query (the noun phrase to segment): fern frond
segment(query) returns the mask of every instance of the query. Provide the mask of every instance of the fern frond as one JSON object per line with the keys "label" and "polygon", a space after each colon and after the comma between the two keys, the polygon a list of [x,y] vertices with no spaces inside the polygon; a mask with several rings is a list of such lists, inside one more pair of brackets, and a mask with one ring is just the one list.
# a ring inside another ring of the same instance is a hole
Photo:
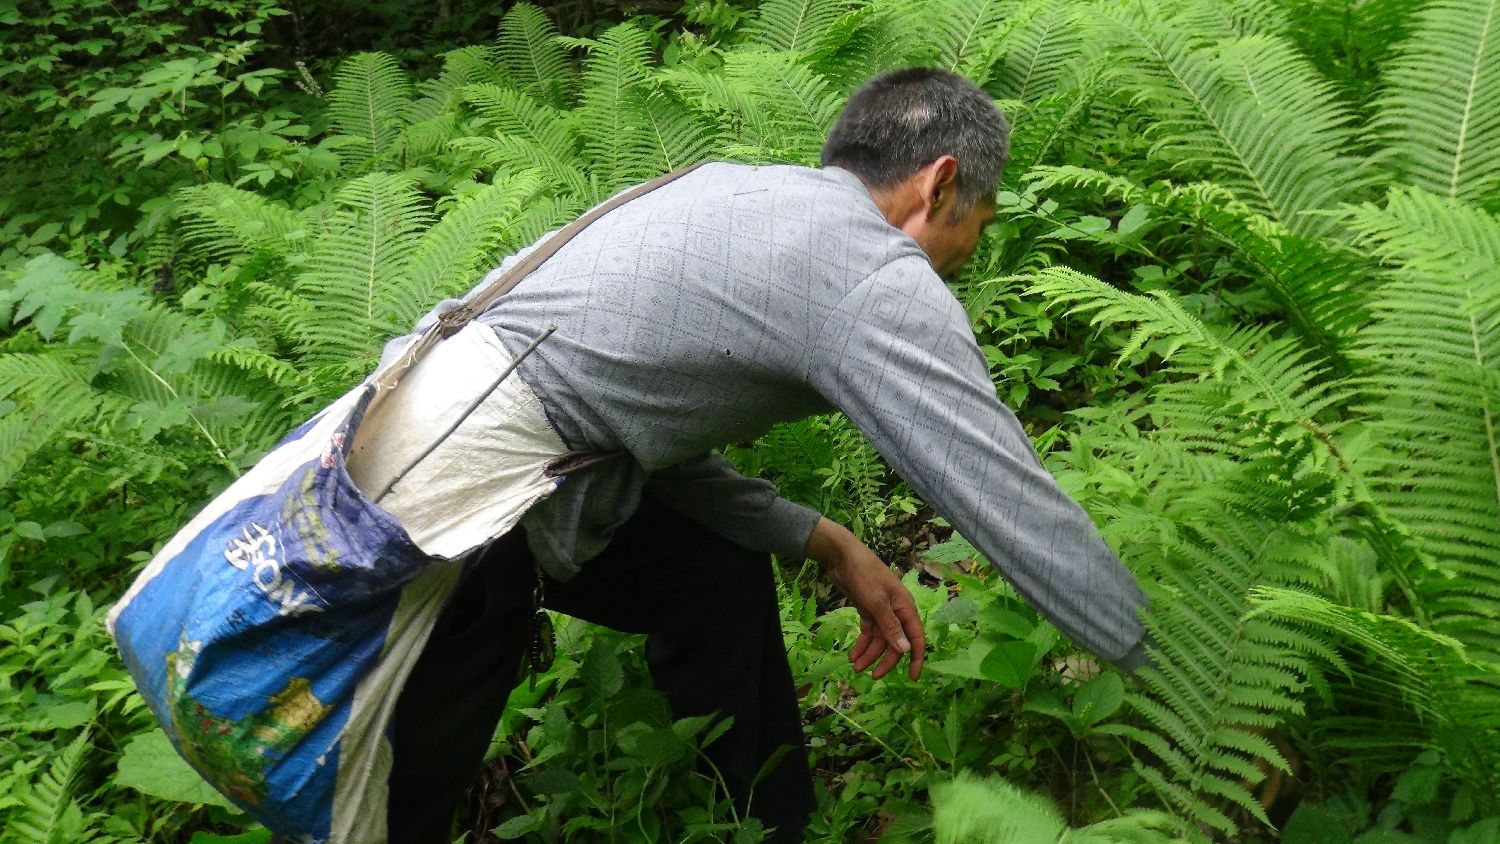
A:
{"label": "fern frond", "polygon": [[569,114],[538,101],[520,91],[493,84],[468,86],[461,90],[463,99],[474,107],[485,128],[493,128],[496,133],[521,139],[538,147],[551,157],[561,161],[569,161],[577,156],[579,144],[573,131]]}
{"label": "fern frond", "polygon": [[[711,71],[695,67],[681,65],[658,72],[656,81],[709,121],[721,128],[723,143],[727,146],[754,147],[766,145],[772,136],[767,117],[761,108],[759,98],[738,81],[717,69]],[[725,57],[726,64],[733,65],[741,60],[742,51],[733,51]]]}
{"label": "fern frond", "polygon": [[808,163],[816,162],[822,142],[843,104],[843,96],[823,77],[788,54],[761,50],[740,50],[728,58],[724,72],[729,81],[753,100],[763,134],[755,139],[762,159]]}
{"label": "fern frond", "polygon": [[1168,844],[1174,839],[1165,833],[1172,827],[1172,817],[1160,812],[1132,811],[1125,816],[1073,829],[1068,827],[1057,807],[1044,797],[1026,792],[1005,780],[997,777],[980,778],[968,772],[961,772],[954,780],[933,786],[934,827],[938,844],[1015,844],[1019,842],[1058,844]]}
{"label": "fern frond", "polygon": [[961,73],[982,86],[986,79],[988,68],[995,58],[995,46],[1015,23],[1016,16],[1004,0],[927,0],[919,3],[892,4],[892,37],[906,64],[925,66],[939,66]]}
{"label": "fern frond", "polygon": [[1306,578],[1306,537],[1271,513],[1242,501],[1229,508],[1212,501],[1179,522],[1162,544],[1162,561],[1156,571],[1172,600],[1161,600],[1146,617],[1146,625],[1157,645],[1150,667],[1139,673],[1146,691],[1129,696],[1130,704],[1150,723],[1152,730],[1120,727],[1118,731],[1153,752],[1157,765],[1137,764],[1137,769],[1170,807],[1193,823],[1232,837],[1238,826],[1223,809],[1226,804],[1267,823],[1264,813],[1248,789],[1263,778],[1262,765],[1288,770],[1287,761],[1261,733],[1302,708],[1297,696],[1306,685],[1306,656],[1328,653],[1318,640],[1288,624],[1251,615],[1251,590],[1261,584],[1297,585]]}
{"label": "fern frond", "polygon": [[292,423],[281,402],[282,394],[256,372],[216,362],[216,355],[226,344],[222,326],[203,326],[185,315],[158,308],[133,321],[121,338],[119,348],[125,358],[103,386],[114,400],[129,405],[134,413],[149,415],[158,412],[182,416],[181,425],[200,439],[210,452],[233,469],[235,456],[259,450]]}
{"label": "fern frond", "polygon": [[1321,241],[1292,235],[1274,222],[1252,211],[1225,189],[1209,182],[1175,186],[1163,183],[1143,188],[1122,177],[1077,167],[1037,167],[1029,175],[1031,191],[1042,193],[1057,186],[1084,187],[1127,203],[1147,205],[1213,235],[1246,262],[1248,279],[1265,289],[1292,326],[1340,371],[1346,370],[1347,344],[1368,320],[1366,289],[1375,287],[1373,279],[1362,285],[1361,266],[1345,253],[1332,250]]}
{"label": "fern frond", "polygon": [[500,253],[526,245],[517,238],[516,223],[543,185],[536,173],[527,173],[482,187],[447,210],[439,222],[424,233],[414,247],[408,265],[412,295],[395,305],[395,323],[399,326],[414,324],[431,302],[460,294],[473,286],[478,273],[496,264]]}
{"label": "fern frond", "polygon": [[[1363,694],[1382,695],[1389,702],[1413,712],[1430,723],[1445,721],[1447,716],[1437,702],[1434,687],[1446,678],[1465,676],[1476,670],[1459,640],[1426,629],[1404,618],[1353,609],[1301,590],[1261,586],[1252,591],[1250,617],[1265,616],[1317,631],[1323,639],[1355,646],[1369,656],[1357,684]],[[1354,680],[1348,660],[1339,660],[1334,666]]]}
{"label": "fern frond", "polygon": [[575,74],[566,50],[560,42],[556,28],[543,11],[530,3],[520,2],[511,7],[503,17],[495,49],[510,80],[523,92],[553,106],[565,107],[571,98]]}
{"label": "fern frond", "polygon": [[589,50],[585,65],[580,106],[574,111],[578,129],[585,139],[585,153],[605,193],[611,193],[655,175],[646,164],[632,157],[631,151],[640,149],[645,142],[643,106],[645,96],[652,88],[646,63],[650,55],[650,38],[637,24],[626,22],[613,27],[596,39],[579,39],[577,43]]}
{"label": "fern frond", "polygon": [[1013,11],[1016,21],[1003,43],[1003,57],[994,69],[987,89],[1000,98],[1034,103],[1061,91],[1061,82],[1072,73],[1082,54],[1084,39],[1076,18],[1076,6],[1060,0],[1034,0]]}
{"label": "fern frond", "polygon": [[1348,114],[1337,105],[1331,86],[1289,45],[1279,39],[1247,38],[1218,51],[1191,29],[1148,12],[1109,7],[1101,13],[1123,45],[1122,79],[1153,107],[1155,152],[1180,167],[1192,168],[1230,189],[1242,202],[1296,234],[1310,236],[1328,228],[1328,219],[1307,212],[1331,208],[1355,193],[1370,180],[1360,165],[1340,152],[1348,144]]}
{"label": "fern frond", "polygon": [[1044,799],[1023,791],[1006,781],[996,778],[982,779],[961,773],[954,781],[933,787],[934,824],[939,844],[970,842],[974,844],[1000,844],[1004,842],[1056,842],[1067,828],[1057,809]]}
{"label": "fern frond", "polygon": [[1297,42],[1327,76],[1338,84],[1348,100],[1362,107],[1369,104],[1385,67],[1391,59],[1394,45],[1408,37],[1411,28],[1425,4],[1422,0],[1360,0],[1353,6],[1339,2],[1302,3],[1292,0],[1275,0],[1296,22],[1278,31]]}
{"label": "fern frond", "polygon": [[1200,377],[1234,375],[1247,388],[1239,393],[1246,408],[1271,413],[1276,418],[1304,429],[1348,465],[1330,434],[1336,428],[1320,420],[1323,409],[1348,397],[1349,391],[1332,383],[1318,388],[1330,366],[1293,339],[1271,337],[1267,329],[1251,327],[1226,333],[1209,326],[1186,311],[1172,296],[1158,291],[1149,296],[1126,293],[1100,281],[1065,268],[1048,268],[1031,275],[1029,292],[1070,307],[1070,312],[1090,315],[1092,324],[1137,325],[1120,354],[1122,361],[1144,348],[1152,340],[1165,341],[1160,353],[1168,360],[1181,353],[1186,355],[1181,368]]}
{"label": "fern frond", "polygon": [[431,306],[407,272],[409,258],[421,232],[432,224],[423,198],[407,176],[377,173],[360,177],[346,184],[333,199],[336,210],[325,223],[307,263],[307,270],[295,279],[293,291],[305,304],[282,319],[296,339],[301,359],[309,365],[332,364],[366,366],[377,356],[384,339],[410,325],[399,320]]}
{"label": "fern frond", "polygon": [[216,183],[183,188],[175,194],[178,218],[183,223],[182,234],[187,242],[203,248],[206,258],[217,260],[264,251],[280,256],[301,254],[307,247],[305,224],[295,212],[256,193]]}
{"label": "fern frond", "polygon": [[335,88],[327,95],[328,113],[339,133],[356,139],[338,150],[341,159],[350,169],[361,170],[397,160],[400,150],[399,141],[409,122],[413,105],[411,81],[392,56],[382,53],[361,53],[346,59],[340,66],[335,78]]}
{"label": "fern frond", "polygon": [[1267,0],[1164,0],[1161,10],[1176,20],[1187,24],[1189,28],[1215,40],[1230,40],[1252,36],[1286,34],[1291,28],[1286,10]]}
{"label": "fern frond", "polygon": [[92,408],[98,403],[93,397],[93,388],[86,373],[85,362],[65,351],[55,350],[37,353],[17,353],[0,355],[0,399],[22,397],[35,406],[67,410],[78,407]]}
{"label": "fern frond", "polygon": [[577,196],[566,195],[541,197],[526,204],[514,227],[518,244],[537,242],[548,232],[561,228],[600,200],[589,201]]}
{"label": "fern frond", "polygon": [[580,160],[573,156],[560,157],[549,153],[546,149],[519,137],[509,135],[497,137],[471,137],[459,139],[452,144],[454,148],[474,155],[501,178],[508,174],[534,170],[545,175],[559,193],[577,197],[583,207],[590,207],[605,199],[602,190],[594,180],[580,168]]}
{"label": "fern frond", "polygon": [[822,41],[851,9],[850,0],[768,0],[759,7],[757,17],[746,28],[747,43],[804,56],[813,54],[821,48]]}
{"label": "fern frond", "polygon": [[401,156],[409,160],[422,160],[438,154],[453,140],[466,134],[465,116],[462,112],[463,90],[472,85],[493,85],[508,81],[503,70],[498,67],[495,49],[481,45],[471,45],[443,54],[444,67],[437,77],[420,82],[417,86],[418,99],[414,101],[408,113],[409,124],[401,136]]}
{"label": "fern frond", "polygon": [[271,354],[251,343],[231,341],[208,354],[207,360],[259,376],[279,388],[290,391],[302,389],[307,386],[302,375],[286,361]]}
{"label": "fern frond", "polygon": [[1295,589],[1259,588],[1253,592],[1254,615],[1269,615],[1313,631],[1326,640],[1360,652],[1359,669],[1350,671],[1352,660],[1336,666],[1351,679],[1344,695],[1358,698],[1359,711],[1369,711],[1374,703],[1385,705],[1372,716],[1334,716],[1318,720],[1317,726],[1331,746],[1358,750],[1361,766],[1383,766],[1393,772],[1405,770],[1416,756],[1428,750],[1440,750],[1463,782],[1479,786],[1481,814],[1495,810],[1495,785],[1500,779],[1500,665],[1473,660],[1459,641],[1401,618],[1352,609]]}
{"label": "fern frond", "polygon": [[1384,71],[1385,93],[1377,102],[1378,116],[1374,125],[1388,141],[1396,173],[1407,183],[1448,198],[1464,199],[1492,207],[1500,203],[1500,0],[1437,0],[1419,11],[1416,27]]}
{"label": "fern frond", "polygon": [[421,81],[416,87],[418,98],[410,108],[409,117],[413,123],[432,120],[453,110],[463,99],[463,90],[469,86],[510,84],[506,73],[498,64],[498,54],[495,48],[483,45],[471,45],[453,50],[443,55],[443,68],[437,77]]}
{"label": "fern frond", "polygon": [[1068,141],[1076,138],[1080,127],[1090,115],[1091,108],[1103,87],[1102,78],[1105,74],[1094,68],[1084,68],[1074,85],[1033,102],[1005,99],[997,103],[1012,124],[1010,159],[1006,169],[1005,185],[1013,185],[1028,178],[1028,171],[1060,156]]}
{"label": "fern frond", "polygon": [[1375,319],[1361,335],[1355,354],[1369,367],[1362,383],[1368,397],[1361,407],[1380,447],[1366,458],[1374,468],[1376,498],[1412,530],[1418,543],[1461,580],[1433,577],[1430,585],[1459,602],[1447,622],[1464,641],[1500,654],[1500,636],[1494,632],[1500,619],[1500,377],[1500,220],[1463,202],[1447,201],[1419,190],[1393,191],[1384,209],[1369,205],[1350,210],[1345,218],[1363,246],[1372,250],[1390,266],[1389,280],[1371,304]]}
{"label": "fern frond", "polygon": [[[14,401],[0,400],[0,488],[8,485],[31,457],[49,444],[74,420],[88,415],[91,408],[71,409],[61,414],[37,407],[22,408]],[[0,369],[7,362],[0,356]],[[70,411],[81,410],[81,414]]]}
{"label": "fern frond", "polygon": [[47,768],[35,777],[21,796],[19,809],[10,818],[8,831],[21,840],[38,844],[80,844],[94,839],[84,828],[82,812],[73,794],[85,755],[90,745],[91,731],[86,728],[66,747],[55,754]]}

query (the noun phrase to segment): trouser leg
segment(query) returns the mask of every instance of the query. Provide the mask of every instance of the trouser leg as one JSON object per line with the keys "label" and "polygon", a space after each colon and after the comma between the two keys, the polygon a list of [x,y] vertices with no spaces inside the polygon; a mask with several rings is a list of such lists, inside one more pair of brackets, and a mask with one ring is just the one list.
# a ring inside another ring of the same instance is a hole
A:
{"label": "trouser leg", "polygon": [[[646,657],[654,680],[678,718],[717,712],[734,717],[734,726],[706,750],[738,806],[779,830],[775,841],[797,842],[815,804],[798,706],[781,635],[773,575],[768,556],[746,550],[670,510],[646,504],[616,535],[609,547],[570,582],[547,581],[547,605],[557,611],[623,631],[648,634]],[[393,737],[395,755],[389,815],[392,844],[444,844],[453,810],[477,772],[516,676],[522,654],[535,568],[519,529],[496,544],[454,594],[398,701]],[[764,761],[783,744],[793,748],[751,792],[751,784]]]}
{"label": "trouser leg", "polygon": [[447,844],[454,811],[476,776],[515,682],[523,652],[535,567],[518,533],[496,542],[489,555],[471,568],[442,613],[399,698],[392,726],[393,764],[387,813],[390,844]]}
{"label": "trouser leg", "polygon": [[[667,697],[676,718],[719,712],[734,718],[733,727],[706,750],[739,807],[779,830],[775,841],[799,842],[814,802],[800,711],[782,637],[773,572],[768,555],[746,550],[671,510],[647,504],[619,531],[604,554],[590,561],[572,581],[547,585],[547,604],[556,610],[623,631],[648,634],[646,659],[656,685]],[[791,749],[760,783],[751,785],[764,762],[784,744]]]}

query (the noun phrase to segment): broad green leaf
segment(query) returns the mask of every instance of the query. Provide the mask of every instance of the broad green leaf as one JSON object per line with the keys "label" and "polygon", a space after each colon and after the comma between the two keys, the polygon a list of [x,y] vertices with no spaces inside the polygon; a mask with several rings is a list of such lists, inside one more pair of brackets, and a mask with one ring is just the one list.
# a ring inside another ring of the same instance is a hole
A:
{"label": "broad green leaf", "polygon": [[1123,681],[1118,674],[1110,672],[1101,674],[1088,681],[1078,691],[1073,700],[1073,713],[1084,725],[1092,725],[1113,715],[1124,702],[1124,686]]}
{"label": "broad green leaf", "polygon": [[1036,661],[1037,653],[1035,646],[1027,642],[1004,642],[994,646],[981,662],[979,669],[984,678],[1011,688],[1022,688],[1031,675]]}
{"label": "broad green leaf", "polygon": [[148,795],[175,802],[205,805],[213,805],[234,809],[233,804],[211,786],[179,756],[164,733],[159,728],[133,738],[120,758],[114,781],[116,786],[131,788]]}

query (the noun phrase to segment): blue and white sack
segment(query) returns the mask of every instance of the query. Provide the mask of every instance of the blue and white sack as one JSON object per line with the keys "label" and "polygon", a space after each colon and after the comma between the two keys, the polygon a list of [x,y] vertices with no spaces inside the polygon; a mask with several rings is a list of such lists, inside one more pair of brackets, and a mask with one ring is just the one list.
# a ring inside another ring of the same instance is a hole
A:
{"label": "blue and white sack", "polygon": [[[196,770],[237,805],[278,833],[300,841],[375,844],[386,841],[386,798],[391,755],[387,729],[397,696],[461,572],[461,557],[509,531],[526,510],[556,487],[546,467],[566,452],[533,394],[518,377],[504,378],[487,397],[482,393],[514,363],[491,328],[473,321],[416,360],[405,354],[292,433],[260,462],[214,500],[158,553],[109,615],[108,623],[132,676],[175,747]],[[452,424],[458,425],[428,454],[434,440]],[[376,504],[378,494],[400,475],[400,481]]]}

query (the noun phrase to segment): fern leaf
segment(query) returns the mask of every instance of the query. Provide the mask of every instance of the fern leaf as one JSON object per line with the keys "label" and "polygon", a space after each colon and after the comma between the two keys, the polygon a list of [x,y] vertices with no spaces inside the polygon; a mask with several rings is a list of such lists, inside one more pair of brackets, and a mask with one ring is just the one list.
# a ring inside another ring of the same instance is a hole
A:
{"label": "fern leaf", "polygon": [[1470,657],[1461,642],[1399,617],[1356,610],[1298,590],[1263,588],[1253,590],[1254,614],[1272,616],[1314,632],[1323,639],[1362,653],[1358,671],[1351,670],[1348,663],[1336,664],[1350,681],[1334,693],[1358,701],[1357,715],[1324,717],[1317,722],[1327,746],[1357,749],[1365,770],[1405,771],[1419,754],[1435,750],[1443,753],[1462,781],[1480,785],[1477,801],[1480,815],[1495,811],[1497,801],[1493,787],[1500,774],[1500,667]]}
{"label": "fern leaf", "polygon": [[[772,135],[767,118],[755,96],[737,81],[731,80],[728,74],[717,69],[712,71],[682,65],[660,71],[657,77],[660,83],[709,121],[721,128],[723,142],[727,145],[745,147],[763,146],[769,144]],[[741,60],[742,51],[735,51],[726,56],[726,63],[732,65]]]}
{"label": "fern leaf", "polygon": [[495,48],[483,45],[471,45],[444,53],[443,68],[437,77],[420,82],[415,88],[419,97],[413,104],[408,115],[412,123],[433,120],[453,110],[463,99],[463,90],[469,86],[511,84],[505,72],[498,64],[498,54]]}
{"label": "fern leaf", "polygon": [[[22,408],[12,401],[0,399],[0,487],[8,485],[31,457],[44,448],[72,421],[88,415],[90,408],[74,408],[74,412],[59,414],[43,408],[28,407]],[[5,359],[0,357],[0,368],[5,367]]]}
{"label": "fern leaf", "polygon": [[1380,116],[1374,124],[1389,143],[1395,169],[1410,184],[1439,195],[1494,206],[1500,199],[1500,0],[1438,0],[1421,9],[1412,35],[1398,47],[1398,54],[1385,70],[1385,94],[1376,104]]}
{"label": "fern leaf", "polygon": [[1138,96],[1151,102],[1155,110],[1155,153],[1181,167],[1194,168],[1230,189],[1242,202],[1296,234],[1310,236],[1328,228],[1328,219],[1307,212],[1333,207],[1370,181],[1360,165],[1340,153],[1348,142],[1348,115],[1337,104],[1330,85],[1289,45],[1277,39],[1248,38],[1218,51],[1188,27],[1167,21],[1150,12],[1110,8],[1103,15],[1122,42],[1125,59],[1120,70]]}
{"label": "fern leaf", "polygon": [[340,66],[335,78],[335,87],[327,96],[329,114],[339,133],[351,137],[354,141],[339,148],[340,159],[350,168],[360,170],[396,160],[401,136],[409,123],[413,104],[411,83],[394,58],[384,53],[363,53],[348,58]]}
{"label": "fern leaf", "polygon": [[20,840],[42,844],[80,844],[93,838],[84,831],[82,812],[73,794],[85,755],[90,745],[90,731],[86,728],[66,747],[54,755],[49,765],[31,783],[20,799],[20,808],[11,816],[9,831]]}
{"label": "fern leaf", "polygon": [[1059,844],[1167,844],[1174,839],[1166,834],[1173,820],[1162,812],[1134,811],[1123,817],[1069,830],[1056,806],[1043,797],[1025,792],[1005,780],[995,777],[982,779],[963,771],[952,781],[935,786],[932,790],[936,839],[940,844],[1014,844],[1018,842],[1055,842]]}
{"label": "fern leaf", "polygon": [[1071,4],[1057,0],[1035,0],[1013,11],[1016,21],[1003,43],[1003,54],[987,88],[1001,98],[1035,102],[1060,91],[1062,82],[1069,74],[1082,54],[1084,39]]}
{"label": "fern leaf", "polygon": [[1122,177],[1076,167],[1037,167],[1030,172],[1030,190],[1040,194],[1060,185],[1087,188],[1132,204],[1144,204],[1210,233],[1245,261],[1249,280],[1265,289],[1293,327],[1339,371],[1347,371],[1347,345],[1368,320],[1367,295],[1350,269],[1357,266],[1346,253],[1332,250],[1321,241],[1295,236],[1236,200],[1227,190],[1209,182],[1177,186],[1159,184],[1145,189]]}
{"label": "fern leaf", "polygon": [[482,270],[494,266],[499,253],[525,245],[517,239],[515,227],[527,204],[540,190],[542,181],[534,174],[525,174],[480,188],[445,213],[440,221],[425,232],[414,246],[409,264],[412,295],[395,304],[395,324],[400,325],[414,324],[431,302],[457,295],[474,286],[476,275]]}
{"label": "fern leaf", "polygon": [[567,113],[540,102],[522,92],[497,85],[484,85],[466,86],[462,91],[463,98],[476,109],[485,128],[492,127],[499,134],[518,138],[537,146],[549,156],[563,162],[576,157],[579,145]]}
{"label": "fern leaf", "polygon": [[1356,355],[1368,365],[1367,399],[1362,406],[1381,448],[1368,458],[1376,467],[1375,496],[1414,532],[1418,543],[1462,581],[1433,578],[1433,586],[1461,598],[1462,611],[1447,621],[1464,640],[1500,654],[1500,637],[1494,634],[1500,615],[1500,406],[1500,282],[1500,220],[1465,203],[1449,201],[1417,190],[1393,192],[1384,208],[1367,205],[1351,210],[1345,218],[1364,244],[1390,265],[1389,280],[1372,303],[1375,320],[1361,335]]}
{"label": "fern leaf", "polygon": [[1026,793],[998,777],[985,780],[961,774],[956,780],[933,788],[934,822],[939,844],[958,844],[965,841],[974,844],[1001,844],[1005,842],[1056,842],[1067,828],[1055,806],[1040,797]]}
{"label": "fern leaf", "polygon": [[645,142],[643,99],[650,90],[650,78],[646,63],[650,54],[650,38],[638,25],[628,22],[614,26],[596,40],[581,39],[577,42],[589,50],[583,81],[582,101],[576,112],[579,130],[586,138],[585,153],[605,192],[610,193],[654,175],[646,164],[632,159],[631,151],[640,149]]}
{"label": "fern leaf", "polygon": [[401,319],[431,305],[407,272],[409,258],[421,232],[432,223],[424,201],[407,176],[376,173],[357,178],[343,187],[335,197],[336,212],[326,221],[307,263],[307,270],[295,280],[293,292],[304,304],[283,319],[297,341],[301,358],[309,365],[333,364],[364,368],[374,360],[385,338],[410,324]]}
{"label": "fern leaf", "polygon": [[580,158],[573,156],[560,157],[552,154],[545,148],[512,134],[498,137],[472,137],[459,139],[453,143],[454,148],[477,156],[487,167],[504,174],[533,170],[543,173],[560,193],[578,198],[581,207],[589,207],[603,200],[602,190],[594,180],[580,168]]}
{"label": "fern leaf", "polygon": [[1120,351],[1122,361],[1143,348],[1152,339],[1165,340],[1162,356],[1169,359],[1180,352],[1189,357],[1183,364],[1188,371],[1220,377],[1230,369],[1251,388],[1245,399],[1249,406],[1273,413],[1283,421],[1302,427],[1337,454],[1328,426],[1319,420],[1321,409],[1348,392],[1325,395],[1313,385],[1327,372],[1328,366],[1294,340],[1270,338],[1264,329],[1245,329],[1225,335],[1197,319],[1167,294],[1143,296],[1118,290],[1098,280],[1063,268],[1048,268],[1035,273],[1029,292],[1072,307],[1073,312],[1089,314],[1093,323],[1135,323],[1141,326]]}
{"label": "fern leaf", "polygon": [[522,2],[510,7],[502,20],[496,50],[509,79],[524,93],[551,105],[562,107],[569,103],[575,73],[566,51],[559,41],[556,28],[541,9],[529,3]]}
{"label": "fern leaf", "polygon": [[306,249],[305,226],[297,214],[284,206],[252,192],[218,184],[207,184],[181,189],[175,196],[178,217],[183,223],[182,234],[189,243],[199,245],[211,259],[222,259],[264,250],[282,256],[298,254]]}
{"label": "fern leaf", "polygon": [[811,55],[820,49],[822,40],[842,17],[850,11],[851,5],[848,0],[769,0],[760,5],[756,19],[748,26],[746,34],[748,43],[800,55]]}
{"label": "fern leaf", "polygon": [[741,50],[727,60],[724,72],[729,81],[752,99],[765,134],[755,139],[760,149],[755,151],[762,160],[792,161],[806,163],[816,162],[822,142],[842,106],[843,98],[826,79],[788,54],[759,50]]}

